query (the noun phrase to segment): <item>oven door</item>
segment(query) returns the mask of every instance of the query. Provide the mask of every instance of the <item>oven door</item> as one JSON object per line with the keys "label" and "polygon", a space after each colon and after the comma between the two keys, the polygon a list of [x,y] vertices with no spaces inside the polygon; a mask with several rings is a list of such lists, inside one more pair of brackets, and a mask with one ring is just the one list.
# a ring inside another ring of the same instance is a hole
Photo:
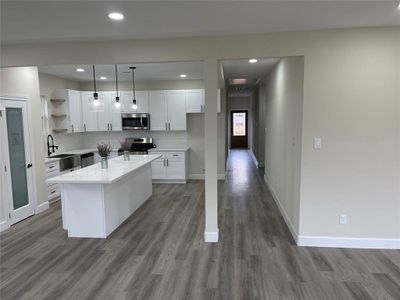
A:
{"label": "oven door", "polygon": [[140,114],[122,114],[122,129],[125,130],[133,130],[137,129],[139,130],[143,128],[142,123],[142,118]]}

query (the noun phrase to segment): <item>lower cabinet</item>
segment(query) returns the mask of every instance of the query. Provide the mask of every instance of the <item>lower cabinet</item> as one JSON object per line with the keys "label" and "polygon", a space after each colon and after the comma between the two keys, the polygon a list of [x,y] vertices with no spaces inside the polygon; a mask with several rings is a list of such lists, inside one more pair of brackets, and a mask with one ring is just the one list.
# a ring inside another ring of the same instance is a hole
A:
{"label": "lower cabinet", "polygon": [[163,156],[152,162],[152,177],[154,181],[160,181],[182,183],[186,183],[187,179],[187,157],[186,152],[166,152],[151,152],[151,154],[158,154]]}
{"label": "lower cabinet", "polygon": [[[60,161],[54,161],[50,162],[46,162],[45,165],[45,178],[48,179],[60,175],[59,162]],[[59,184],[47,184],[47,200],[51,202],[52,201],[56,200],[56,198],[60,197],[60,189]]]}

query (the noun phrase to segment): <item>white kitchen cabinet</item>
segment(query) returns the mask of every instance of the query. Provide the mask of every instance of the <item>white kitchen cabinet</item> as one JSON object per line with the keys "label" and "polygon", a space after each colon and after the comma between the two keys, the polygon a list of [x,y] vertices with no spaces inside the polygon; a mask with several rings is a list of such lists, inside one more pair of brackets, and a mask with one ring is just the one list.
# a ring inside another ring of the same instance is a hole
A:
{"label": "white kitchen cabinet", "polygon": [[167,131],[167,110],[166,91],[149,91],[149,100],[150,122],[150,129],[153,131]]}
{"label": "white kitchen cabinet", "polygon": [[[46,180],[56,176],[60,175],[59,161],[50,161],[45,163],[45,176]],[[60,189],[59,184],[55,184],[47,183],[47,199],[48,201],[52,201],[59,197],[60,195]]]}
{"label": "white kitchen cabinet", "polygon": [[168,90],[167,93],[167,129],[170,131],[186,131],[186,90]]}
{"label": "white kitchen cabinet", "polygon": [[121,92],[121,98],[123,106],[123,112],[127,112],[134,113],[134,112],[141,113],[149,113],[149,93],[146,91],[136,91],[136,101],[137,109],[135,110],[134,111],[132,107],[133,103],[133,92],[131,91],[125,91]]}
{"label": "white kitchen cabinet", "polygon": [[202,89],[194,89],[192,90],[186,90],[186,113],[203,113],[204,111],[204,90]]}
{"label": "white kitchen cabinet", "polygon": [[164,157],[162,157],[152,162],[152,179],[155,180],[163,180],[167,179],[167,175],[166,164]]}
{"label": "white kitchen cabinet", "polygon": [[151,154],[155,154],[162,155],[160,158],[152,162],[152,178],[154,181],[178,183],[186,183],[187,179],[187,155],[185,151],[179,152],[163,151],[158,152],[151,152]]}
{"label": "white kitchen cabinet", "polygon": [[65,99],[65,105],[61,104],[55,108],[52,114],[55,124],[59,125],[58,127],[67,129],[67,133],[82,132],[83,130],[82,116],[81,103],[81,95],[80,91],[73,90],[67,89],[57,89],[54,95],[56,99]]}
{"label": "white kitchen cabinet", "polygon": [[116,92],[99,92],[99,98],[101,102],[100,107],[102,108],[98,112],[98,131],[121,131],[122,129],[121,112],[121,108],[117,109],[115,106],[115,102]]}
{"label": "white kitchen cabinet", "polygon": [[182,131],[186,130],[186,94],[184,90],[170,90],[166,91],[149,91],[149,97],[150,125],[151,130],[156,131]]}
{"label": "white kitchen cabinet", "polygon": [[97,112],[91,110],[90,107],[90,98],[93,97],[93,92],[81,92],[82,108],[83,129],[83,131],[87,132],[94,131],[98,131],[98,119]]}
{"label": "white kitchen cabinet", "polygon": [[91,109],[91,105],[90,101],[93,96],[93,92],[81,92],[82,102],[82,107],[83,123],[84,131],[122,131],[121,113],[121,109],[116,109],[114,104],[115,102],[116,92],[98,92],[100,104],[95,110]]}

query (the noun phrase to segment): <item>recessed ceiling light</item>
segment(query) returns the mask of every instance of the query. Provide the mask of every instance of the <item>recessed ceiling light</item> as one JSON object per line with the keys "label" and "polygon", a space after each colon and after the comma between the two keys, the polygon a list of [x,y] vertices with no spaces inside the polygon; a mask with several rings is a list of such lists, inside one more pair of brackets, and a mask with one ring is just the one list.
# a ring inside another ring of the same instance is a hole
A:
{"label": "recessed ceiling light", "polygon": [[258,61],[258,59],[252,58],[254,59],[249,59],[249,63],[257,63]]}
{"label": "recessed ceiling light", "polygon": [[247,79],[245,78],[232,78],[234,79],[229,79],[230,84],[233,85],[238,85],[245,84],[247,83]]}
{"label": "recessed ceiling light", "polygon": [[180,74],[179,76],[182,78],[186,78],[188,76],[185,74]]}
{"label": "recessed ceiling light", "polygon": [[111,12],[113,13],[109,13],[108,16],[110,19],[115,20],[122,20],[124,19],[124,15],[121,13],[115,12]]}
{"label": "recessed ceiling light", "polygon": [[83,72],[86,70],[82,68],[77,68],[76,71],[79,72]]}
{"label": "recessed ceiling light", "polygon": [[101,76],[100,79],[102,80],[106,80],[108,78],[104,76]]}

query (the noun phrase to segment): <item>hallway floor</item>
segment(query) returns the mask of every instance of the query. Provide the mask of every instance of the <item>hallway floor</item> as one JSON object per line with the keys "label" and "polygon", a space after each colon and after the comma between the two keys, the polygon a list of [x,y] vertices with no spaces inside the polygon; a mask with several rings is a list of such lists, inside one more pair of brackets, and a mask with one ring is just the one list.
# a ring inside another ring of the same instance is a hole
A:
{"label": "hallway floor", "polygon": [[153,196],[106,240],[68,238],[61,225],[61,213],[59,201],[42,214],[29,218],[0,234],[0,276],[0,299],[213,299],[400,299],[400,250],[367,250],[297,247],[294,242],[263,180],[262,174],[254,165],[248,152],[244,150],[230,151],[227,172],[227,180],[219,183],[219,218],[220,242],[215,244],[204,243],[204,181],[191,181],[185,185],[154,184]]}

